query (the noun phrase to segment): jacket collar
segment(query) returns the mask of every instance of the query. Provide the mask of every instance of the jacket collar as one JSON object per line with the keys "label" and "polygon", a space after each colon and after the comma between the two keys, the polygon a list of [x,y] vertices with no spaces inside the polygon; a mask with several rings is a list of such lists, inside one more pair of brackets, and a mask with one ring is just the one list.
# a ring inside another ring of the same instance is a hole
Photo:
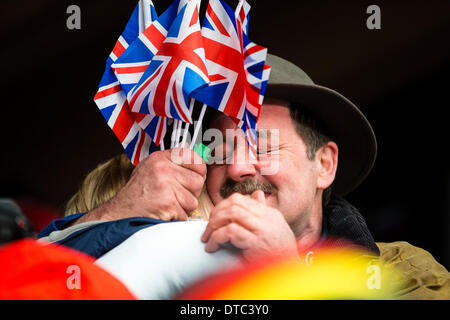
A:
{"label": "jacket collar", "polygon": [[377,255],[381,254],[373,238],[361,213],[353,206],[343,198],[335,195],[332,195],[328,204],[323,209],[322,236],[318,243],[322,243],[326,239],[327,243],[337,247],[350,246],[363,247],[363,248],[372,252]]}

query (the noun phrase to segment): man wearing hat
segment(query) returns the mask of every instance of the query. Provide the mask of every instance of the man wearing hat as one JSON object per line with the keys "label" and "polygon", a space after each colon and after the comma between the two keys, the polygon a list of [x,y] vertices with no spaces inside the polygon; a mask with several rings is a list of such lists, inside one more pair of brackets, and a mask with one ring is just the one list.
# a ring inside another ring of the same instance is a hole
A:
{"label": "man wearing hat", "polygon": [[[269,55],[267,63],[273,67],[257,129],[279,129],[278,145],[270,145],[260,157],[269,159],[260,161],[209,166],[206,184],[209,195],[216,206],[211,212],[209,224],[203,237],[207,250],[216,250],[218,244],[228,242],[253,251],[255,247],[263,251],[278,247],[297,249],[307,249],[319,241],[325,232],[337,241],[346,233],[347,240],[378,253],[378,249],[361,215],[344,200],[335,196],[330,198],[330,187],[336,195],[343,195],[351,191],[366,177],[373,165],[376,153],[376,140],[370,125],[364,116],[351,102],[335,91],[314,84],[307,74],[293,64],[276,56]],[[210,123],[223,132],[233,128],[233,123],[223,114]],[[278,170],[275,174],[264,175],[260,173],[266,162],[277,161]],[[250,199],[239,193],[250,193],[262,189]],[[263,146],[269,141],[260,141]]]}
{"label": "man wearing hat", "polygon": [[[186,161],[172,161],[171,150],[155,152],[137,166],[127,183],[111,200],[83,215],[73,215],[52,224],[41,232],[40,236],[46,236],[51,232],[72,225],[92,221],[109,221],[138,216],[169,220],[186,220],[187,214],[198,207],[198,199],[204,184],[212,204],[208,224],[202,236],[206,251],[213,252],[226,243],[230,243],[242,250],[244,257],[250,258],[264,253],[305,251],[318,245],[326,238],[331,238],[334,245],[341,246],[350,244],[360,246],[376,254],[380,252],[361,214],[342,197],[356,188],[370,172],[375,160],[377,147],[374,133],[366,118],[352,102],[333,90],[317,85],[297,66],[279,57],[269,54],[267,60],[272,69],[258,124],[258,130],[278,131],[276,143],[268,145],[256,160],[237,161],[222,164]],[[237,127],[225,114],[211,116],[208,127],[220,130],[224,136]],[[243,151],[247,154],[248,148],[244,140],[237,137],[232,148],[233,152]],[[273,174],[263,175],[264,168],[275,161],[278,169]],[[434,262],[438,274],[448,278],[445,268]],[[193,151],[184,150],[183,154],[198,157]],[[259,135],[260,143],[268,139],[268,135]],[[449,287],[445,280],[440,286]]]}

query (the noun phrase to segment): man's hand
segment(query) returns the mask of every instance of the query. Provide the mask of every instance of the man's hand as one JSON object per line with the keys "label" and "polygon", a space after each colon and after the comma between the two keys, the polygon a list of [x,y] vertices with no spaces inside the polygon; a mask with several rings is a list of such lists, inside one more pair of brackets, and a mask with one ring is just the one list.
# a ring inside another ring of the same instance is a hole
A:
{"label": "man's hand", "polygon": [[[80,218],[76,223],[95,220],[116,220],[131,217],[149,217],[164,220],[187,220],[187,213],[197,208],[199,196],[203,187],[206,176],[206,164],[195,152],[187,148],[171,150],[159,151],[153,153],[136,167],[130,179],[114,198],[105,204]],[[172,155],[180,155],[175,157]]]}
{"label": "man's hand", "polygon": [[296,239],[291,229],[285,220],[281,212],[266,205],[263,191],[257,190],[249,198],[236,192],[226,199],[222,201],[211,211],[209,222],[202,237],[202,241],[206,243],[205,251],[212,252],[217,250],[220,245],[230,242],[235,246],[243,250],[243,257],[249,260],[262,255],[285,254],[298,254],[297,248]]}

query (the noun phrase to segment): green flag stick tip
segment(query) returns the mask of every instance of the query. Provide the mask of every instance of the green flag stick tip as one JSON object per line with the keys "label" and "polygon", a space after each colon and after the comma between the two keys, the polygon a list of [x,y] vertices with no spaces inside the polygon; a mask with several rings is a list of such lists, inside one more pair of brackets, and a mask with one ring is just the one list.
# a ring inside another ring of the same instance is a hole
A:
{"label": "green flag stick tip", "polygon": [[196,144],[193,149],[205,162],[208,162],[208,159],[210,155],[211,149],[201,143],[197,144]]}

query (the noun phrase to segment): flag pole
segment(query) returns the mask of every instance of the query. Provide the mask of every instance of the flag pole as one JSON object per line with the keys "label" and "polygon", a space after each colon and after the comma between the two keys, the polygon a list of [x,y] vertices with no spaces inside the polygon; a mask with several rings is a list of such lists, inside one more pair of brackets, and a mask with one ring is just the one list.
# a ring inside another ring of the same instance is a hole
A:
{"label": "flag pole", "polygon": [[175,138],[176,144],[175,142],[175,147],[178,147],[180,145],[181,129],[183,121],[179,120],[178,121],[176,131],[176,140]]}
{"label": "flag pole", "polygon": [[[189,123],[186,123],[184,129],[183,137],[181,145],[183,147],[185,146],[188,132],[189,127]],[[194,97],[193,99],[192,97],[190,103],[189,108],[189,112],[192,119],[192,114],[195,101]]]}
{"label": "flag pole", "polygon": [[173,123],[172,128],[171,143],[170,148],[173,148],[175,145],[175,140],[176,128],[179,120],[175,119],[174,119]]}
{"label": "flag pole", "polygon": [[193,149],[194,145],[198,135],[201,125],[206,109],[207,104],[203,104],[201,112],[199,118],[195,127],[193,137],[190,145],[190,149]]}

